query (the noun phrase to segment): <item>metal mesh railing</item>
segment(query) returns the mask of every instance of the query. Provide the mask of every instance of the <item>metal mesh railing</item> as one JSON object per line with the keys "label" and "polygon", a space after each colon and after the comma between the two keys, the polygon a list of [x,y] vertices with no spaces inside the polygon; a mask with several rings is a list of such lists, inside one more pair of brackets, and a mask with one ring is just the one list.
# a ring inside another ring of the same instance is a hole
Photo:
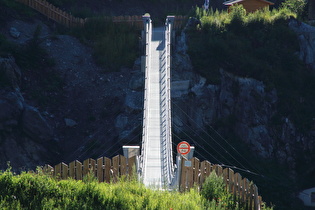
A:
{"label": "metal mesh railing", "polygon": [[140,177],[144,178],[144,172],[146,171],[142,170],[145,168],[147,160],[146,159],[146,152],[145,145],[148,141],[148,137],[147,133],[148,127],[147,128],[148,112],[148,106],[147,108],[148,100],[147,102],[148,96],[147,98],[148,90],[149,78],[147,77],[150,66],[150,49],[152,33],[152,22],[149,16],[144,16],[145,39],[145,67],[145,78],[144,99],[143,120],[142,146],[141,148],[140,165]]}
{"label": "metal mesh railing", "polygon": [[161,67],[161,93],[160,91],[161,97],[161,124],[162,130],[161,128],[162,146],[162,172],[163,178],[165,183],[171,184],[174,174],[174,171],[172,153],[172,146],[171,123],[171,107],[170,76],[170,69],[171,39],[171,35],[172,25],[171,18],[167,17],[165,25],[165,49],[161,58],[162,63]]}

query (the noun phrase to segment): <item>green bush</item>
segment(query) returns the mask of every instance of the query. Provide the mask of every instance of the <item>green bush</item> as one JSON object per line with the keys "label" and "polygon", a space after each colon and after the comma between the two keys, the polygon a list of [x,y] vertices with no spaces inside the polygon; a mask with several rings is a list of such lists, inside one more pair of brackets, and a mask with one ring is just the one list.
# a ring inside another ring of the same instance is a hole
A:
{"label": "green bush", "polygon": [[211,200],[215,200],[217,201],[223,197],[227,194],[227,191],[225,189],[226,186],[223,180],[223,177],[219,176],[217,176],[215,172],[212,172],[209,177],[208,176],[202,186],[201,193],[202,196],[211,201]]}
{"label": "green bush", "polygon": [[83,28],[78,28],[73,30],[72,34],[76,36],[86,43],[91,45],[94,50],[94,57],[97,63],[103,66],[109,70],[107,71],[117,71],[123,66],[132,67],[134,61],[139,55],[139,39],[140,33],[137,29],[130,25],[121,23],[121,24],[114,23],[104,19],[106,18],[98,17],[96,18],[90,18]]}
{"label": "green bush", "polygon": [[127,181],[123,179],[116,183],[99,183],[91,178],[84,181],[86,182],[71,180],[72,179],[59,181],[43,174],[25,173],[18,175],[13,175],[10,170],[0,173],[0,208],[3,209],[92,209],[168,209],[219,209],[217,208],[210,208],[211,206],[216,207],[213,203],[205,201],[195,189],[185,193],[174,192],[153,190],[147,188],[142,184],[135,180]]}
{"label": "green bush", "polygon": [[222,176],[217,176],[215,172],[213,171],[210,175],[210,176],[206,178],[205,182],[203,183],[201,191],[201,195],[205,198],[210,201],[214,200],[218,205],[226,209],[243,209],[231,193],[228,192]]}
{"label": "green bush", "polygon": [[306,0],[285,0],[281,5],[282,8],[286,8],[293,12],[297,14],[298,17],[301,17],[303,13],[306,8],[306,2],[307,4]]}

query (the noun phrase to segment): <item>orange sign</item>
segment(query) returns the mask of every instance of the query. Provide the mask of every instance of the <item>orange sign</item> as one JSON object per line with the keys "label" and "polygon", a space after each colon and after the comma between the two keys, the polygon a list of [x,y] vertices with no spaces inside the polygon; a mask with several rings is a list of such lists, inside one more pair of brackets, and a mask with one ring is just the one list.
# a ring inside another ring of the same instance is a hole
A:
{"label": "orange sign", "polygon": [[177,149],[178,153],[179,153],[183,155],[185,155],[189,153],[190,151],[190,144],[188,143],[189,142],[184,141],[180,142],[177,146]]}

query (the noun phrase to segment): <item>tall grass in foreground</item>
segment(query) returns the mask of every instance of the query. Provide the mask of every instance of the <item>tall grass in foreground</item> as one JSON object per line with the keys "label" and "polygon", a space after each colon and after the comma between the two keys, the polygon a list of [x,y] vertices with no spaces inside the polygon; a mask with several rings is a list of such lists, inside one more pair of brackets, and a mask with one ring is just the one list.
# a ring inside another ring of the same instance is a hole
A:
{"label": "tall grass in foreground", "polygon": [[73,179],[63,180],[58,180],[43,174],[39,171],[36,173],[23,173],[19,175],[15,175],[9,170],[0,173],[0,209],[89,209],[93,210],[102,209],[164,209],[185,209],[190,210],[207,209],[211,210],[244,209],[235,202],[230,194],[225,189],[222,178],[218,177],[213,173],[207,180],[203,190],[200,194],[196,189],[192,189],[188,192],[181,193],[176,191],[158,190],[153,190],[146,187],[134,179],[121,178],[117,183],[98,183],[94,177],[88,176],[81,181],[71,180]]}
{"label": "tall grass in foreground", "polygon": [[9,170],[0,174],[0,209],[94,209],[172,209],[223,209],[216,206],[215,202],[208,203],[196,190],[192,190],[186,193],[160,191],[148,189],[136,181],[120,181],[116,183],[99,183],[92,180],[77,181],[69,179],[59,181],[50,177],[40,174],[23,173],[20,175],[13,175]]}

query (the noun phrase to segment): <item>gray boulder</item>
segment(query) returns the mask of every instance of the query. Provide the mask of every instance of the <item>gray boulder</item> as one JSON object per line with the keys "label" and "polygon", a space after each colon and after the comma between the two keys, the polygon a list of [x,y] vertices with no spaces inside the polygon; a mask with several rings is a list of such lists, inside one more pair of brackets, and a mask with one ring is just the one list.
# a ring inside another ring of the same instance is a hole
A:
{"label": "gray boulder", "polygon": [[0,130],[11,130],[12,127],[18,125],[18,121],[20,117],[24,107],[23,104],[23,100],[22,96],[18,94],[20,93],[15,92],[3,93],[5,92],[1,93],[0,94]]}
{"label": "gray boulder", "polygon": [[12,37],[17,39],[18,38],[19,38],[21,33],[14,27],[11,27],[10,30],[10,34]]}
{"label": "gray boulder", "polygon": [[67,118],[64,119],[64,120],[67,127],[73,127],[77,125],[77,122],[71,119]]}
{"label": "gray boulder", "polygon": [[130,80],[129,83],[129,88],[133,90],[142,90],[144,86],[144,74],[143,72],[139,72],[139,73],[134,74]]}
{"label": "gray boulder", "polygon": [[126,107],[130,112],[135,111],[141,111],[143,108],[143,100],[138,100],[143,98],[143,93],[141,92],[132,91],[127,94],[125,100],[125,105]]}
{"label": "gray boulder", "polygon": [[6,87],[19,88],[18,84],[19,85],[21,77],[21,72],[19,68],[15,62],[15,59],[12,57],[8,57],[10,58],[0,58],[0,87]]}
{"label": "gray boulder", "polygon": [[52,129],[36,108],[26,105],[25,104],[25,108],[23,112],[22,119],[22,128],[23,130],[31,139],[36,140],[49,140],[53,137],[53,133]]}

